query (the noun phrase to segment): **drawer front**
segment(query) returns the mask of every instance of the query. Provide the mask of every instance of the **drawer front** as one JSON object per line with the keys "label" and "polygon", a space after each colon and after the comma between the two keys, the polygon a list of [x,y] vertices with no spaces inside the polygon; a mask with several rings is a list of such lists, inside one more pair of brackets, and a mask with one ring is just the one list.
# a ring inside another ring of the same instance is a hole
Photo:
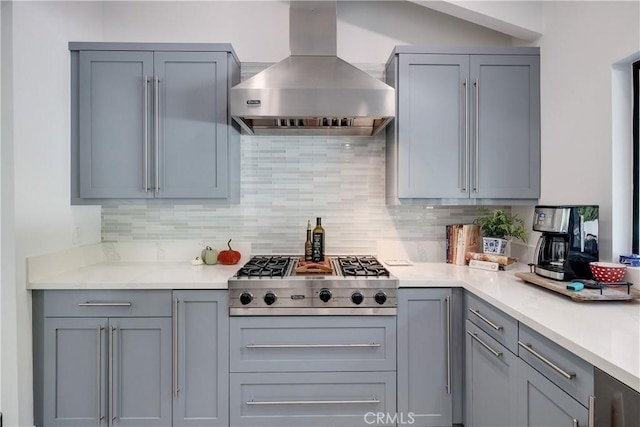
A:
{"label": "drawer front", "polygon": [[589,404],[589,396],[594,394],[594,369],[592,365],[565,349],[534,331],[521,323],[519,333],[519,357],[545,376],[587,408]]}
{"label": "drawer front", "polygon": [[372,425],[383,426],[395,426],[400,419],[396,412],[396,379],[395,372],[354,372],[350,373],[322,372],[310,373],[239,373],[231,374],[230,393],[230,408],[231,426],[281,427],[286,426],[304,427],[311,426],[347,426],[351,427]]}
{"label": "drawer front", "polygon": [[513,318],[479,298],[467,292],[465,295],[465,312],[466,318],[476,325],[516,355],[518,351],[517,339],[518,341],[518,322]]}
{"label": "drawer front", "polygon": [[44,307],[45,317],[170,317],[172,313],[171,290],[76,290],[44,291]]}
{"label": "drawer front", "polygon": [[230,322],[230,358],[231,372],[310,371],[396,371],[396,318],[392,316],[299,316],[286,317],[231,317]]}

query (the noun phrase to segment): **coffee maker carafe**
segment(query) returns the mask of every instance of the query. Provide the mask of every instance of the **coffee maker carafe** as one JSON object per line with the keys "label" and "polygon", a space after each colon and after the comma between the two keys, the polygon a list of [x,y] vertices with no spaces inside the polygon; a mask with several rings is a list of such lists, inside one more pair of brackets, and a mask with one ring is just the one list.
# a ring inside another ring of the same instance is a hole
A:
{"label": "coffee maker carafe", "polygon": [[535,206],[533,229],[542,233],[537,244],[534,257],[534,270],[536,274],[556,280],[593,279],[588,263],[599,260],[598,241],[598,221],[599,207],[595,205],[583,205],[579,206]]}

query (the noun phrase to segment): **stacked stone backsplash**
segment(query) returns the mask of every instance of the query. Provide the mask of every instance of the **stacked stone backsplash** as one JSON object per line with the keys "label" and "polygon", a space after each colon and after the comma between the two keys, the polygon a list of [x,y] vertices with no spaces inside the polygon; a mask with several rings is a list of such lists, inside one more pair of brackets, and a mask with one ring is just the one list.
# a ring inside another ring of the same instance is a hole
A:
{"label": "stacked stone backsplash", "polygon": [[[446,224],[472,221],[478,215],[477,207],[385,206],[385,135],[368,138],[272,137],[242,135],[241,140],[241,199],[239,205],[126,205],[102,207],[102,242],[117,242],[138,240],[193,239],[205,241],[221,241],[228,239],[251,242],[254,254],[303,253],[307,219],[314,223],[319,215],[326,231],[326,252],[330,254],[375,254],[377,240],[398,240],[432,247],[444,246]],[[243,64],[243,78],[264,68],[264,64]],[[363,66],[366,71],[379,78],[382,74],[382,66]],[[424,256],[430,261],[444,260],[444,249]]]}

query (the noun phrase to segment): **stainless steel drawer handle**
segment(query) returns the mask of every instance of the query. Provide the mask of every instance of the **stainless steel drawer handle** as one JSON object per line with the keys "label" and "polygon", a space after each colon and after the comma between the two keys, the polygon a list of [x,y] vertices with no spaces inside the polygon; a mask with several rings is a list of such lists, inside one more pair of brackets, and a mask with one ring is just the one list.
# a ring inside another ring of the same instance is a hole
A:
{"label": "stainless steel drawer handle", "polygon": [[479,311],[475,310],[476,309],[469,308],[468,310],[473,314],[479,318],[494,329],[498,331],[503,330],[503,327],[495,324],[482,315],[481,315]]}
{"label": "stainless steel drawer handle", "polygon": [[377,343],[363,343],[361,344],[249,344],[245,345],[246,348],[251,349],[264,349],[287,348],[372,348],[381,347],[381,344]]}
{"label": "stainless steel drawer handle", "polygon": [[477,334],[467,331],[467,334],[471,336],[471,338],[478,342],[480,344],[486,349],[490,352],[496,357],[502,357],[502,352],[497,351],[492,348],[478,337]]}
{"label": "stainless steel drawer handle", "polygon": [[132,302],[84,302],[82,303],[78,303],[78,306],[83,307],[128,307],[132,306]]}
{"label": "stainless steel drawer handle", "polygon": [[244,402],[247,405],[305,405],[309,404],[313,405],[318,404],[376,404],[382,402],[378,399],[374,398],[375,399],[363,400],[317,400],[275,401],[253,401],[253,400]]}
{"label": "stainless steel drawer handle", "polygon": [[531,344],[525,343],[518,341],[518,345],[529,352],[541,361],[558,373],[568,380],[570,380],[576,377],[576,373],[569,373],[562,369],[552,362],[536,351],[532,348]]}
{"label": "stainless steel drawer handle", "polygon": [[577,419],[573,419],[572,422],[572,427],[580,427],[579,424],[578,420]]}

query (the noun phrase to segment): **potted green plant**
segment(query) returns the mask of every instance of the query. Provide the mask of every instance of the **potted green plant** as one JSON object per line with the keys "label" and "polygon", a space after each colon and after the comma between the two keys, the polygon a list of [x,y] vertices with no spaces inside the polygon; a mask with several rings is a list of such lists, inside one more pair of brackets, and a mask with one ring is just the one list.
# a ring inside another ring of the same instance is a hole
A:
{"label": "potted green plant", "polygon": [[483,235],[483,252],[487,253],[504,255],[508,244],[508,238],[514,237],[526,243],[528,239],[528,234],[524,226],[524,221],[516,215],[512,215],[501,209],[496,209],[492,211],[485,207],[481,207],[479,210],[481,214],[474,222],[480,226],[482,237]]}

